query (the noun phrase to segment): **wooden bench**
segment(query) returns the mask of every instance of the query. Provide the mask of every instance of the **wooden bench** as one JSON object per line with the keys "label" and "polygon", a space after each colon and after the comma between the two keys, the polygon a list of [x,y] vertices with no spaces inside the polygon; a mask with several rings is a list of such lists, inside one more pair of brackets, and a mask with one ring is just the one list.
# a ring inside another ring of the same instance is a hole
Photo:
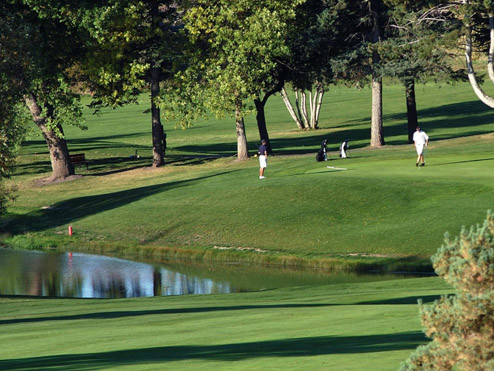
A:
{"label": "wooden bench", "polygon": [[88,162],[85,157],[85,154],[83,153],[78,153],[80,154],[76,154],[70,155],[70,159],[72,163],[74,166],[78,164],[82,166],[83,165],[85,164],[87,169],[88,169]]}

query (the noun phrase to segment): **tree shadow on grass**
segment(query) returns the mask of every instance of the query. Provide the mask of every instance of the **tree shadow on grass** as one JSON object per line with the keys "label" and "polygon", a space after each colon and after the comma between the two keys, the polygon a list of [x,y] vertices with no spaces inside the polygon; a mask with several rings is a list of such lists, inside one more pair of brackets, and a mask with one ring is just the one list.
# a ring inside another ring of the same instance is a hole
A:
{"label": "tree shadow on grass", "polygon": [[[478,135],[492,132],[491,127],[480,128],[494,123],[494,112],[477,100],[459,103],[451,104],[419,110],[419,122],[430,135],[431,141]],[[338,151],[340,143],[349,139],[350,150],[367,147],[370,140],[370,117],[364,117],[325,128],[333,131],[315,131],[281,139],[272,138],[271,142],[274,153],[279,155],[300,154],[315,154],[324,139],[328,139],[328,151]],[[88,173],[86,169],[77,172],[86,175],[105,175],[151,165],[151,158],[146,156],[136,163],[131,157],[135,150],[144,151],[151,150],[146,146],[138,145],[117,141],[121,139],[139,137],[141,133],[125,134],[83,138],[69,139],[70,153],[127,148],[130,155],[111,158],[101,158],[92,160],[91,155],[87,156],[92,169]],[[220,157],[236,156],[237,146],[234,142],[177,146],[173,150],[190,154],[165,155],[165,162],[173,166],[202,164]],[[407,145],[407,126],[405,113],[384,115],[384,136],[388,145]],[[52,171],[47,153],[47,161],[19,165],[16,170],[16,175],[21,175]],[[46,144],[43,140],[26,141],[24,146],[45,148]],[[258,139],[249,142],[249,152],[253,155],[257,153]],[[470,126],[476,126],[471,130],[460,130]],[[368,122],[368,127],[361,126]],[[391,126],[389,121],[395,121]],[[435,133],[438,129],[442,133]]]}
{"label": "tree shadow on grass", "polygon": [[435,166],[450,165],[466,163],[478,162],[489,161],[493,161],[494,159],[494,158],[485,158],[481,159],[477,159],[460,161],[445,162],[441,163],[437,163],[429,165],[427,166]]}
{"label": "tree shadow on grass", "polygon": [[25,215],[15,217],[8,221],[6,228],[9,232],[16,234],[39,231],[61,226],[79,219],[123,206],[130,203],[138,201],[156,194],[165,192],[190,185],[202,180],[222,175],[233,171],[229,171],[187,180],[161,183],[149,186],[134,188],[116,192],[74,198],[62,201],[49,206],[48,208],[35,211]]}
{"label": "tree shadow on grass", "polygon": [[[338,305],[339,304],[275,304],[273,305],[252,305],[230,306],[201,307],[189,308],[164,309],[150,310],[123,311],[101,312],[89,313],[77,315],[70,315],[35,317],[0,320],[0,325],[23,323],[30,323],[50,321],[63,321],[82,320],[105,319],[117,319],[127,317],[136,317],[152,315],[184,314],[193,313],[203,313],[221,311],[254,310],[259,309],[273,309],[296,308],[304,308],[327,307]],[[69,299],[72,300],[80,300],[78,299]],[[34,297],[28,297],[32,299]]]}
{"label": "tree shadow on grass", "polygon": [[149,363],[161,363],[190,360],[219,361],[229,362],[268,357],[305,357],[336,354],[355,354],[405,350],[412,350],[427,341],[426,337],[420,332],[401,332],[403,333],[358,336],[324,336],[282,339],[277,340],[213,345],[200,345],[166,346],[137,349],[128,349],[108,352],[77,354],[72,354],[16,359],[11,359],[0,361],[0,369],[5,370],[49,369],[78,370],[91,370],[112,367],[135,365],[136,367]]}
{"label": "tree shadow on grass", "polygon": [[[70,152],[89,150],[84,146],[89,145],[94,146],[95,143],[99,143],[102,144],[94,148],[95,149],[114,148],[116,144],[118,146],[133,148],[137,145],[130,145],[124,142],[114,141],[123,139],[141,137],[146,135],[142,133],[136,132],[137,133],[117,134],[113,135],[101,136],[96,137],[88,136],[81,138],[68,138],[68,143]],[[26,147],[39,146],[46,149],[46,141],[42,139],[37,139],[35,140],[28,140],[24,141],[22,145]],[[86,132],[89,134],[91,132]]]}
{"label": "tree shadow on grass", "polygon": [[[479,101],[470,101],[419,110],[419,121],[431,137],[431,141],[457,138],[460,137],[478,135],[492,132],[491,127],[479,128],[479,126],[490,125],[494,122],[494,111],[489,109]],[[324,139],[328,139],[328,150],[337,151],[341,143],[345,140],[349,140],[350,149],[367,147],[370,140],[370,116],[339,125],[337,124],[325,129],[344,129],[332,132],[312,131],[304,134],[286,138],[270,138],[274,154],[300,154],[315,153]],[[384,137],[389,139],[385,142],[390,145],[404,145],[408,144],[406,113],[384,115]],[[177,150],[195,153],[213,153],[227,155],[232,155],[236,153],[236,143],[230,143],[188,145],[176,147]],[[252,154],[257,152],[258,139],[249,142],[249,150]],[[472,125],[472,121],[476,129],[457,132],[455,129],[467,128]],[[435,131],[441,129],[443,134],[434,135]],[[387,121],[401,121],[390,125]],[[362,128],[364,123],[368,123],[368,127]]]}
{"label": "tree shadow on grass", "polygon": [[381,300],[369,301],[359,302],[358,305],[402,305],[417,304],[420,299],[424,303],[431,303],[436,300],[440,299],[441,295],[428,295],[426,296],[414,296],[398,298],[393,298]]}
{"label": "tree shadow on grass", "polygon": [[[51,321],[93,320],[96,319],[116,319],[128,317],[136,317],[152,315],[186,314],[195,313],[204,313],[222,311],[253,310],[260,309],[276,309],[299,308],[317,308],[324,307],[345,306],[350,304],[331,304],[307,303],[303,304],[246,305],[228,306],[221,306],[163,309],[147,310],[99,312],[71,315],[32,317],[28,317],[0,320],[0,325],[16,324],[21,323],[33,323]],[[420,299],[424,303],[431,303],[440,298],[440,295],[429,295],[425,296],[414,296],[358,302],[350,305],[415,305]],[[39,299],[39,297],[25,296],[15,296],[20,298]],[[88,299],[70,298],[63,300],[86,300]],[[12,298],[13,296],[0,295],[0,298]],[[51,298],[43,297],[43,300],[56,299],[60,299],[55,297]]]}

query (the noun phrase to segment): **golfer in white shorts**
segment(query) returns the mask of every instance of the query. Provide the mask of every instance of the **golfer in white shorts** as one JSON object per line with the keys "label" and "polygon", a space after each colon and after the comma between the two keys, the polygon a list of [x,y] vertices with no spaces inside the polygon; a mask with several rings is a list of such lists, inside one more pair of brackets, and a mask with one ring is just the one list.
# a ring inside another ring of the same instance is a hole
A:
{"label": "golfer in white shorts", "polygon": [[267,141],[263,139],[261,142],[261,146],[259,148],[259,157],[260,169],[259,176],[260,180],[265,178],[264,173],[264,171],[267,166],[267,160],[268,154],[266,145]]}
{"label": "golfer in white shorts", "polygon": [[427,134],[423,131],[422,131],[420,127],[417,127],[415,132],[413,136],[413,141],[414,141],[418,157],[417,158],[416,166],[425,166],[424,153],[425,148],[427,148],[429,138]]}

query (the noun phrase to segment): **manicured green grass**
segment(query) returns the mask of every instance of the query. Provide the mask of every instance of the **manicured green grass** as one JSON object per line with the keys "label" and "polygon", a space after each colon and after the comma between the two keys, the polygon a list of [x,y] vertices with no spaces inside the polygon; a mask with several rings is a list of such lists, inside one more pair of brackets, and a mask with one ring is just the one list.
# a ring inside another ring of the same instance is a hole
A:
{"label": "manicured green grass", "polygon": [[369,370],[397,370],[399,366],[418,345],[427,342],[420,328],[417,298],[430,302],[449,289],[437,278],[425,278],[382,282],[314,287],[308,287],[240,294],[108,300],[0,298],[0,370],[85,370],[112,369],[140,370],[149,369],[294,369]]}
{"label": "manicured green grass", "polygon": [[[297,264],[311,259],[352,268],[365,261],[387,267],[398,261],[427,260],[441,244],[445,230],[457,235],[461,225],[481,223],[488,208],[493,208],[494,113],[477,101],[467,84],[440,87],[433,84],[416,89],[421,124],[431,137],[426,168],[416,169],[414,148],[406,143],[406,121],[403,88],[395,85],[385,87],[385,135],[388,145],[380,150],[369,149],[370,92],[337,87],[328,92],[321,117],[321,131],[298,132],[278,97],[270,101],[266,118],[276,156],[270,158],[265,180],[259,181],[257,159],[235,162],[235,137],[232,119],[201,121],[188,130],[172,129],[173,124],[165,123],[168,139],[167,165],[160,169],[150,169],[150,122],[145,95],[139,106],[130,106],[98,116],[86,112],[89,131],[66,128],[71,153],[84,152],[91,163],[89,169],[76,169],[84,178],[37,188],[32,181],[49,174],[50,166],[43,141],[33,136],[24,145],[12,183],[18,186],[18,199],[9,206],[10,213],[0,226],[5,232],[3,240],[16,246],[40,248],[54,246],[96,250],[104,252],[159,252],[190,255],[223,260],[236,259]],[[417,298],[429,301],[449,290],[438,277],[380,282],[284,289],[242,294],[107,300],[0,298],[0,369],[13,370],[46,369],[72,370],[117,369],[279,369],[396,370],[416,346],[426,341],[420,329]],[[314,162],[315,153],[324,137],[329,139],[332,160],[323,164]],[[258,137],[253,117],[246,119],[251,153],[255,151]],[[337,159],[335,151],[342,139],[350,139],[350,159]],[[74,227],[74,237],[66,236],[68,224]],[[137,149],[140,159],[130,159]],[[328,170],[327,165],[348,170]]]}
{"label": "manicured green grass", "polygon": [[[428,85],[417,89],[421,124],[431,137],[426,168],[416,169],[414,146],[407,144],[403,88],[393,85],[385,89],[385,133],[388,146],[379,150],[366,148],[369,138],[369,91],[334,87],[327,95],[321,118],[321,131],[297,132],[278,96],[271,100],[267,115],[275,156],[270,158],[265,180],[259,181],[257,159],[235,162],[234,126],[231,119],[201,121],[186,130],[167,128],[169,148],[166,167],[154,170],[150,168],[149,117],[143,114],[147,97],[143,95],[141,105],[127,107],[98,116],[87,115],[88,131],[67,129],[71,153],[84,151],[91,162],[90,169],[76,169],[86,177],[75,181],[41,187],[33,186],[32,181],[50,168],[42,140],[29,140],[24,147],[13,183],[19,185],[18,198],[9,208],[11,213],[4,228],[14,236],[10,243],[20,246],[97,245],[107,249],[112,245],[140,248],[185,248],[211,252],[217,247],[260,249],[268,252],[250,253],[250,260],[278,257],[323,258],[362,256],[427,259],[441,244],[445,230],[457,234],[462,225],[468,226],[483,220],[487,209],[494,207],[494,145],[494,113],[476,100],[467,84],[455,86]],[[330,162],[316,163],[314,157],[321,140],[327,137],[330,142]],[[350,139],[350,159],[338,159],[334,149],[343,138]],[[251,147],[254,151],[257,134],[253,118],[249,116],[247,124]],[[75,236],[65,237],[68,225],[73,225]],[[137,149],[142,158],[135,160],[128,158]],[[348,169],[344,170],[327,169],[327,165]],[[219,155],[231,157],[206,158]]]}

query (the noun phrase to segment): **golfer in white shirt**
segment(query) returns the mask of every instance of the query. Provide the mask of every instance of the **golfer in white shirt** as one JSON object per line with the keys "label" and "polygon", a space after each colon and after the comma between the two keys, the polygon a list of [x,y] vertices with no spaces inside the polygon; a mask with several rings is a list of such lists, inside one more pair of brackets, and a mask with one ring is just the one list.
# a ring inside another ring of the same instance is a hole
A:
{"label": "golfer in white shirt", "polygon": [[425,166],[424,153],[425,148],[427,148],[429,138],[427,134],[423,131],[422,131],[420,127],[417,127],[415,132],[413,136],[413,141],[414,141],[418,157],[417,158],[416,166]]}

